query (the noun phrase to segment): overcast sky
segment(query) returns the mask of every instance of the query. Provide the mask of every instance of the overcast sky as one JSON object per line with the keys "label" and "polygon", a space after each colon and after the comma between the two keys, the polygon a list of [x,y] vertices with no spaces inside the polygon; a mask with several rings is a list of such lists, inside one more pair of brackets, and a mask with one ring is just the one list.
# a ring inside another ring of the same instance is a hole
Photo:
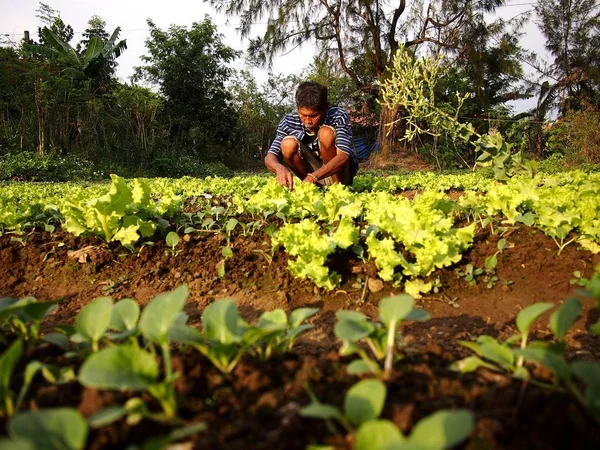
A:
{"label": "overcast sky", "polygon": [[[171,25],[189,26],[194,22],[203,21],[205,14],[209,15],[221,34],[225,36],[224,43],[238,50],[246,50],[247,41],[242,42],[236,29],[237,21],[234,17],[229,19],[218,13],[209,5],[200,0],[172,0],[168,1],[146,0],[47,0],[46,3],[59,12],[64,22],[72,26],[75,32],[72,44],[76,43],[81,37],[81,33],[86,29],[88,20],[94,15],[100,16],[106,23],[106,29],[110,34],[119,25],[122,31],[119,38],[127,40],[128,49],[118,58],[118,76],[125,82],[133,72],[133,67],[140,64],[139,57],[146,52],[144,41],[149,35],[146,19],[150,18],[159,28],[167,28]],[[39,1],[31,0],[0,0],[0,33],[17,42],[22,38],[24,30],[29,30],[34,38],[37,38],[37,28],[41,24],[35,13],[39,6]],[[274,59],[273,72],[278,73],[299,73],[312,61],[312,47],[307,45],[300,49]],[[522,44],[526,48],[543,54],[544,39],[535,25],[530,23]],[[503,18],[510,18],[534,7],[534,2],[530,0],[509,0],[508,5],[498,11]],[[266,79],[266,70],[253,69],[254,75],[261,82]],[[255,34],[265,29],[260,25],[256,27]],[[243,61],[239,61],[235,67],[243,68]]]}
{"label": "overcast sky", "polygon": [[[221,34],[225,36],[224,42],[232,48],[246,51],[247,39],[243,43],[236,29],[238,21],[234,18],[227,18],[201,0],[173,0],[167,1],[143,0],[47,0],[46,3],[59,12],[64,22],[72,26],[75,34],[72,45],[81,39],[81,34],[87,27],[88,20],[94,15],[100,16],[106,23],[106,30],[110,34],[117,26],[121,27],[120,39],[126,39],[128,48],[118,59],[118,76],[124,81],[128,81],[129,76],[133,74],[133,67],[141,64],[139,57],[146,53],[145,42],[149,35],[146,19],[150,18],[159,27],[165,29],[172,25],[189,26],[194,22],[201,22],[205,15],[209,15]],[[23,30],[29,30],[33,38],[37,40],[37,28],[41,24],[35,13],[39,6],[39,0],[0,0],[0,34],[4,35],[8,34],[10,39],[16,42],[23,38]],[[298,73],[311,62],[312,51],[308,45],[301,50],[277,58],[274,62],[274,73]],[[266,79],[266,70],[255,70],[255,76],[261,81]],[[243,61],[239,60],[236,67],[243,68]],[[260,24],[255,32],[260,31]]]}

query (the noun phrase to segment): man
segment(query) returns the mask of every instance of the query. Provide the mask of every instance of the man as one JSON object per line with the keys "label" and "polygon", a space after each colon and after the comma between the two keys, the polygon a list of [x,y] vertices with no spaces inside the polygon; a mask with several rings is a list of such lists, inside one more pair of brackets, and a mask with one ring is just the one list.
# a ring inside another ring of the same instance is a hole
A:
{"label": "man", "polygon": [[358,163],[352,144],[352,133],[348,113],[340,108],[328,105],[327,88],[313,81],[301,82],[296,91],[297,111],[285,115],[279,124],[275,138],[265,158],[266,167],[276,175],[279,184],[293,190],[293,176],[289,169],[304,182],[322,185],[328,185],[335,183],[350,185],[358,169]]}

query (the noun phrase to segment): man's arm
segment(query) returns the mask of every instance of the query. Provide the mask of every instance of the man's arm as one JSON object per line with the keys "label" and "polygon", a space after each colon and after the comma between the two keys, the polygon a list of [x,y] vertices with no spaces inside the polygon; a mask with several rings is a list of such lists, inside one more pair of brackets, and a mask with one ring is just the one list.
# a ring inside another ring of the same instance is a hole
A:
{"label": "man's arm", "polygon": [[[319,179],[323,179],[339,171],[345,164],[349,162],[350,156],[336,148],[336,156],[329,161],[329,162],[313,172],[312,171],[312,175]],[[313,180],[309,177],[302,181],[316,182],[316,180]]]}
{"label": "man's arm", "polygon": [[289,170],[282,164],[279,161],[276,155],[268,152],[264,160],[266,166],[271,172],[275,173],[278,184],[284,187],[288,187],[291,191],[293,188],[293,176]]}

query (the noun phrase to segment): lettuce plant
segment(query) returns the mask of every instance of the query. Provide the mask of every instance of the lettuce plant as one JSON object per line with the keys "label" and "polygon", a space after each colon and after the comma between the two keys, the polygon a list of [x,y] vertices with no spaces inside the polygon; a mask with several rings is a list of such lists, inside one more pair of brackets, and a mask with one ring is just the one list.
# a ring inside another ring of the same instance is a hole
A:
{"label": "lettuce plant", "polygon": [[130,188],[122,177],[112,174],[110,187],[108,192],[100,197],[92,198],[83,195],[79,198],[65,201],[61,209],[64,219],[63,228],[77,236],[85,233],[100,236],[108,242],[113,241],[118,241],[126,247],[138,241],[142,237],[149,237],[153,235],[158,227],[164,228],[165,224],[160,213],[159,209],[150,196],[150,188],[147,183],[137,179],[133,180]]}

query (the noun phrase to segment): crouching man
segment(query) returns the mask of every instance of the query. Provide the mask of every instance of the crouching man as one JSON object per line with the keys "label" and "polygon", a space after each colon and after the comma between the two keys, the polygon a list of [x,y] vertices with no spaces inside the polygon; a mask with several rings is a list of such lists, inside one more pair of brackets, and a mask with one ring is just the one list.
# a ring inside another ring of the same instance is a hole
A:
{"label": "crouching man", "polygon": [[339,107],[328,106],[327,88],[315,82],[307,81],[299,84],[295,95],[297,110],[290,114],[286,114],[279,124],[275,138],[265,158],[266,167],[276,175],[279,184],[292,190],[294,182],[292,172],[304,182],[322,185],[328,185],[335,183],[350,185],[358,169],[358,163],[352,144],[352,132],[348,113]]}

